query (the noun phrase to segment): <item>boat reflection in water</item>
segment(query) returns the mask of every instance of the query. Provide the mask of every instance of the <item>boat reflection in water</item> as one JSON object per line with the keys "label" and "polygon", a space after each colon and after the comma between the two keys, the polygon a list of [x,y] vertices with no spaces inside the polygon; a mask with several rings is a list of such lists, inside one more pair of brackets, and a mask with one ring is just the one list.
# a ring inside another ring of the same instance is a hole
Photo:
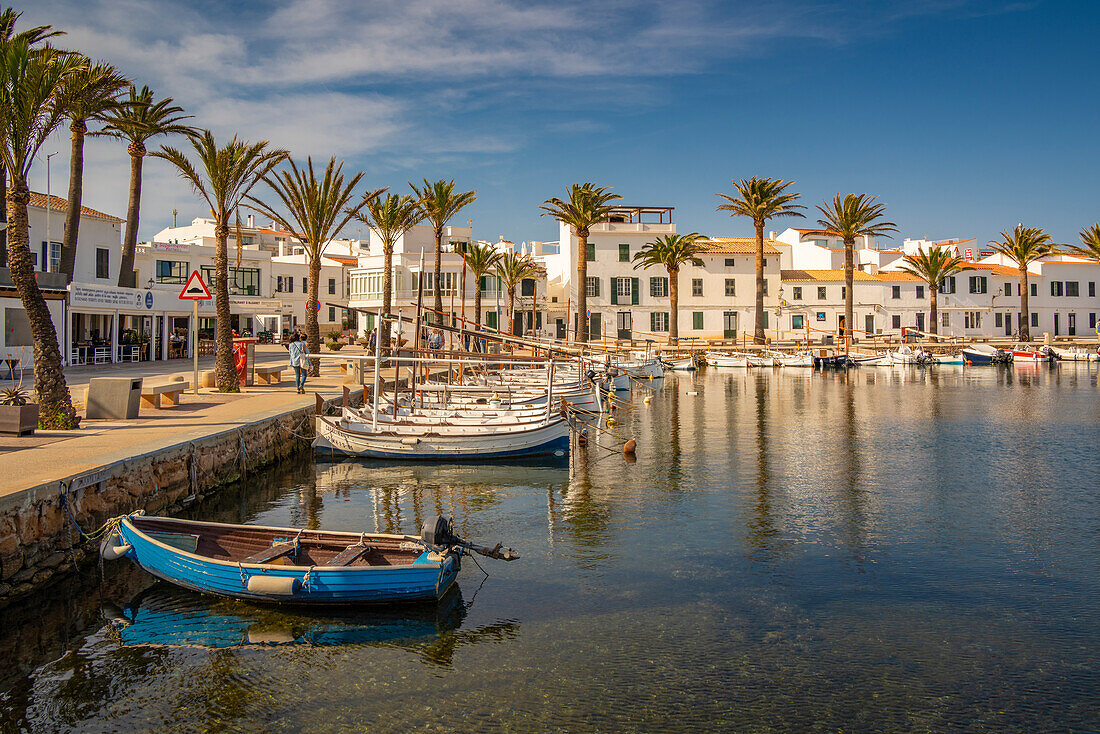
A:
{"label": "boat reflection in water", "polygon": [[518,622],[504,621],[469,630],[460,630],[467,610],[457,585],[437,602],[326,610],[321,613],[297,612],[291,607],[269,607],[203,595],[163,583],[158,583],[139,594],[123,608],[110,604],[103,605],[102,614],[107,618],[111,637],[122,647],[189,647],[216,649],[257,646],[387,646],[405,648],[418,653],[428,662],[449,666],[454,649],[461,645],[483,639],[508,639],[518,634]]}

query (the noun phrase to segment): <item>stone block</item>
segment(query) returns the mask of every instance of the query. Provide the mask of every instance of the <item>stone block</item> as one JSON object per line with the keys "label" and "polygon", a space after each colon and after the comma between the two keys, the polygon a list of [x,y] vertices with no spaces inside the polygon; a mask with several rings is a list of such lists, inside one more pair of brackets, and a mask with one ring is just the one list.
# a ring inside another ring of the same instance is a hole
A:
{"label": "stone block", "polygon": [[61,552],[54,552],[48,556],[41,562],[40,566],[44,568],[55,568],[66,560],[66,554]]}
{"label": "stone block", "polygon": [[5,580],[11,579],[14,575],[22,569],[24,564],[24,557],[21,551],[17,551],[10,555],[0,556],[0,579]]}
{"label": "stone block", "polygon": [[22,584],[31,580],[35,574],[35,568],[25,568],[9,578],[15,584]]}

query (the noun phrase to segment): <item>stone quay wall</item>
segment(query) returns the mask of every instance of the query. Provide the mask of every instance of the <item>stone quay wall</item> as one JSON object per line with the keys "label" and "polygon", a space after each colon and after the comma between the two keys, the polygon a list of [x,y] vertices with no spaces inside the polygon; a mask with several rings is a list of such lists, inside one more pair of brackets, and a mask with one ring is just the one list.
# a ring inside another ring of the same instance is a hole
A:
{"label": "stone quay wall", "polygon": [[98,542],[85,541],[76,525],[85,533],[92,533],[110,519],[142,509],[149,514],[164,514],[174,512],[222,486],[243,479],[251,471],[279,461],[309,448],[312,437],[315,406],[292,410],[128,458],[81,474],[59,478],[46,484],[0,498],[0,607],[48,584],[50,580],[71,571],[98,553]]}

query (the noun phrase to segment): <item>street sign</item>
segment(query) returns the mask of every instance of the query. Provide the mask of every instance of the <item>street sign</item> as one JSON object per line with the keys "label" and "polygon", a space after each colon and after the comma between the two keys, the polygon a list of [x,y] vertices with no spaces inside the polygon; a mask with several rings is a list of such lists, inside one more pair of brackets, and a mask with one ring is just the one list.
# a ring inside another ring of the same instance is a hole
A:
{"label": "street sign", "polygon": [[210,292],[197,270],[194,270],[191,274],[184,288],[179,295],[178,299],[185,300],[192,300],[196,301],[203,300],[210,300],[212,297]]}

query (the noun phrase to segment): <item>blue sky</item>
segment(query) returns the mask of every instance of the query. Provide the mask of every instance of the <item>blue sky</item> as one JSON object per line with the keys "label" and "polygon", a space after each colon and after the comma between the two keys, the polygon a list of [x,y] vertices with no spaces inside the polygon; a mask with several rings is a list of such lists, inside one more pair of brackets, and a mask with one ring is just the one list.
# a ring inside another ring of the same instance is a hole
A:
{"label": "blue sky", "polygon": [[[479,239],[557,239],[555,223],[538,217],[539,202],[587,179],[613,188],[627,203],[675,206],[679,228],[717,235],[751,234],[751,223],[715,213],[716,192],[730,190],[730,179],[758,175],[793,179],[809,208],[837,192],[879,193],[904,236],[992,238],[1018,222],[1044,227],[1063,243],[1100,217],[1100,100],[1094,89],[1100,74],[1100,2],[953,0],[802,0],[703,2],[516,2],[484,0],[177,2],[173,0],[42,0],[25,9],[25,22],[48,23],[68,32],[67,45],[111,61],[138,80],[177,100],[217,135],[271,140],[301,158],[337,155],[374,185],[407,191],[407,180],[444,177],[478,190],[479,200],[467,210]],[[123,145],[99,140],[89,146],[84,203],[124,217],[128,163]],[[141,232],[144,239],[170,223],[170,210],[178,207],[181,222],[206,212],[163,162],[147,162]],[[67,172],[68,130],[51,141],[53,192],[64,195]],[[45,189],[44,164],[34,171],[34,187]]]}

